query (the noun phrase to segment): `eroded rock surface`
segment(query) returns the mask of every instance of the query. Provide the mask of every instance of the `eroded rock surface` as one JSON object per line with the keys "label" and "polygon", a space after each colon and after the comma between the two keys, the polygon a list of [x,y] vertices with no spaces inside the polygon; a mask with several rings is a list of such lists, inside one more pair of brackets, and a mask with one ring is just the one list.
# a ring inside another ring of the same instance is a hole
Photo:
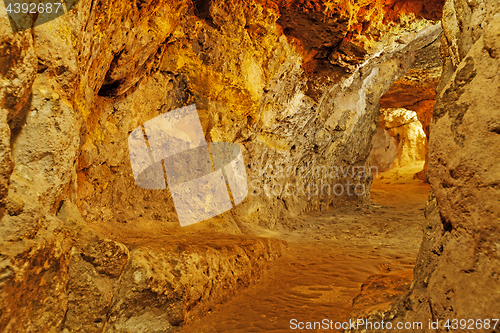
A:
{"label": "eroded rock surface", "polygon": [[[440,81],[430,129],[428,178],[434,192],[426,209],[428,223],[415,269],[414,278],[410,290],[391,306],[389,311],[379,313],[373,318],[401,322],[426,322],[430,319],[439,321],[441,330],[454,319],[465,319],[470,323],[498,317],[500,300],[499,290],[500,254],[498,250],[499,236],[498,230],[500,190],[499,185],[500,177],[498,146],[500,140],[498,126],[500,104],[498,91],[500,84],[498,76],[500,37],[500,4],[495,1],[471,1],[451,0],[446,2],[443,15],[444,35],[442,39],[442,50],[445,61],[443,75]],[[424,325],[424,331],[430,332],[434,330]]]}
{"label": "eroded rock surface", "polygon": [[[431,217],[429,239],[424,243],[420,258],[421,264],[416,270],[416,280],[410,302],[424,297],[428,299],[429,313],[442,321],[453,318],[498,318],[500,297],[498,293],[500,265],[498,247],[498,229],[500,190],[498,186],[500,175],[497,153],[490,148],[498,146],[500,138],[495,125],[500,114],[498,89],[500,85],[497,75],[499,62],[495,55],[499,45],[499,3],[490,1],[467,3],[463,1],[448,2],[444,7],[448,17],[443,22],[447,49],[445,69],[441,82],[431,124],[429,180],[437,197],[440,219]],[[462,31],[454,22],[449,20],[452,15],[462,23]],[[414,312],[424,314],[424,310],[416,306]],[[410,310],[406,316],[414,316]]]}
{"label": "eroded rock surface", "polygon": [[[211,1],[209,6],[199,1],[116,2],[82,0],[66,15],[24,32],[11,33],[6,14],[1,12],[0,161],[0,288],[0,330],[26,332],[49,331],[90,332],[152,332],[152,325],[162,322],[161,333],[206,310],[260,278],[267,264],[282,253],[282,241],[241,235],[257,227],[280,228],[283,220],[310,210],[368,200],[371,176],[350,174],[334,181],[343,186],[356,181],[366,189],[359,195],[347,196],[273,193],[273,186],[296,181],[296,175],[280,174],[280,170],[300,170],[310,165],[370,169],[371,138],[377,126],[379,98],[412,66],[417,51],[432,43],[442,29],[419,17],[436,18],[440,0],[428,5],[416,0],[411,6],[395,5],[387,9],[391,14],[391,31],[370,30],[371,40],[363,39],[364,8],[357,8],[357,23],[347,19],[347,7],[319,4],[305,21],[337,18],[343,34],[340,45],[325,45],[324,49],[312,50],[282,24],[291,9],[309,10],[310,3],[295,7],[270,1]],[[153,117],[188,104],[196,104],[207,141],[226,141],[241,144],[248,166],[250,197],[236,209],[188,230],[179,228],[170,193],[136,188],[129,162],[126,140],[131,131]],[[299,175],[302,188],[318,188],[333,177],[324,174],[314,177]],[[318,24],[319,31],[328,25]]]}
{"label": "eroded rock surface", "polygon": [[381,108],[404,108],[410,110],[415,111],[425,134],[425,162],[424,169],[415,175],[418,178],[425,181],[428,167],[427,148],[433,107],[436,99],[436,89],[442,73],[443,65],[443,61],[440,52],[441,42],[439,37],[435,42],[418,51],[416,55],[412,68],[402,77],[396,81],[385,95],[381,98],[380,102]]}
{"label": "eroded rock surface", "polygon": [[373,139],[373,146],[371,154],[371,162],[373,166],[377,166],[381,172],[394,168],[409,166],[420,162],[425,161],[427,152],[426,146],[427,140],[421,124],[416,113],[410,110],[401,108],[397,109],[381,109],[380,114],[380,127]]}

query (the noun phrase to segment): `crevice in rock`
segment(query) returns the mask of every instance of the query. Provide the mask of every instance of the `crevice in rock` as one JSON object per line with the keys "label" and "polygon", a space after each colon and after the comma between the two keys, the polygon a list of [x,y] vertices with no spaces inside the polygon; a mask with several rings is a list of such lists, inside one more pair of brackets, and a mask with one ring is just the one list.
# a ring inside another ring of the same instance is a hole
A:
{"label": "crevice in rock", "polygon": [[116,95],[122,83],[122,80],[118,80],[111,82],[112,83],[103,84],[98,93],[99,96],[106,97],[111,97]]}
{"label": "crevice in rock", "polygon": [[218,28],[215,24],[211,14],[210,11],[210,7],[212,3],[212,0],[193,0],[193,2],[195,14],[198,18],[205,20],[206,23],[213,28],[217,29]]}

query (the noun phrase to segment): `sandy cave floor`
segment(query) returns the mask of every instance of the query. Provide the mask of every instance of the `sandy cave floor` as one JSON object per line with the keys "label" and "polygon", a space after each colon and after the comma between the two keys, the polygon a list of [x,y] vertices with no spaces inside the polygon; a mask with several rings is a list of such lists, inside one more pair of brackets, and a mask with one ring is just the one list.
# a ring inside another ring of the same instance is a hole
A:
{"label": "sandy cave floor", "polygon": [[[426,222],[422,212],[431,186],[408,176],[416,170],[408,169],[381,174],[372,187],[372,201],[370,205],[349,208],[333,209],[321,213],[305,215],[299,220],[288,221],[288,230],[267,235],[286,240],[290,246],[282,258],[275,262],[262,280],[202,318],[194,319],[179,329],[181,333],[247,332],[290,332],[290,319],[296,319],[301,322],[326,320],[341,321],[374,308],[381,308],[408,288],[413,275],[412,271],[422,238],[422,229]],[[359,294],[362,283],[370,276],[386,273],[369,296],[365,295],[353,309],[353,299]]]}
{"label": "sandy cave floor", "polygon": [[[323,320],[342,321],[374,309],[382,309],[409,287],[413,275],[412,271],[422,238],[422,230],[426,223],[423,213],[430,186],[419,180],[414,180],[412,175],[421,170],[422,164],[413,167],[381,173],[375,180],[371,192],[371,204],[346,208],[335,208],[319,213],[312,213],[282,222],[286,227],[279,231],[264,229],[253,230],[255,235],[235,235],[194,227],[188,232],[177,226],[162,226],[154,223],[106,224],[96,224],[91,227],[107,237],[126,244],[129,249],[146,246],[164,249],[184,245],[230,249],[232,245],[251,243],[263,236],[286,240],[288,246],[281,258],[272,263],[263,277],[228,301],[214,308],[205,317],[188,319],[187,323],[178,329],[178,333],[275,332],[300,332],[290,329],[290,319],[296,319],[302,322]],[[358,300],[353,308],[353,300],[360,292],[361,285],[370,277],[378,276],[382,274],[375,282],[376,287]]]}

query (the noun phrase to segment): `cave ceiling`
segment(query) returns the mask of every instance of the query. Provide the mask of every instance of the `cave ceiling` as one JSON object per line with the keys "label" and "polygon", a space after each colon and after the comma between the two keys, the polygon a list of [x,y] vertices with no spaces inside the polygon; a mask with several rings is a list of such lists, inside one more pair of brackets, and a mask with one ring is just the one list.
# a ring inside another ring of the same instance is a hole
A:
{"label": "cave ceiling", "polygon": [[[324,87],[353,71],[371,55],[375,54],[394,41],[406,42],[405,38],[411,38],[412,34],[426,26],[441,19],[444,0],[300,0],[263,1],[266,6],[274,7],[279,16],[277,22],[290,42],[296,46],[302,53],[304,61],[303,67],[310,80],[308,80],[309,95],[313,97]],[[197,5],[200,17],[210,20],[209,5]]]}

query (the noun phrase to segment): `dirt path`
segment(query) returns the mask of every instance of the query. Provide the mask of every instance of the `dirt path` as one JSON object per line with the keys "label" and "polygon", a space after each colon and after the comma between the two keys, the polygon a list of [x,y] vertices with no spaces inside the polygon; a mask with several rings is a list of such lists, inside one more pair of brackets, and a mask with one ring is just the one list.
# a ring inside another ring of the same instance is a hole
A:
{"label": "dirt path", "polygon": [[[395,184],[382,180],[377,180],[372,189],[372,205],[346,209],[336,209],[317,214],[311,214],[300,219],[289,223],[290,231],[268,235],[284,239],[289,243],[289,249],[283,257],[275,263],[264,279],[254,286],[246,290],[204,317],[193,320],[178,331],[182,333],[249,332],[299,332],[304,330],[291,330],[291,319],[303,322],[312,322],[327,319],[335,322],[347,319],[351,308],[353,298],[359,293],[361,284],[371,275],[378,273],[412,269],[420,245],[424,221],[423,208],[430,189],[428,185],[414,181],[409,184]],[[321,330],[309,330],[306,332],[316,332]]]}

